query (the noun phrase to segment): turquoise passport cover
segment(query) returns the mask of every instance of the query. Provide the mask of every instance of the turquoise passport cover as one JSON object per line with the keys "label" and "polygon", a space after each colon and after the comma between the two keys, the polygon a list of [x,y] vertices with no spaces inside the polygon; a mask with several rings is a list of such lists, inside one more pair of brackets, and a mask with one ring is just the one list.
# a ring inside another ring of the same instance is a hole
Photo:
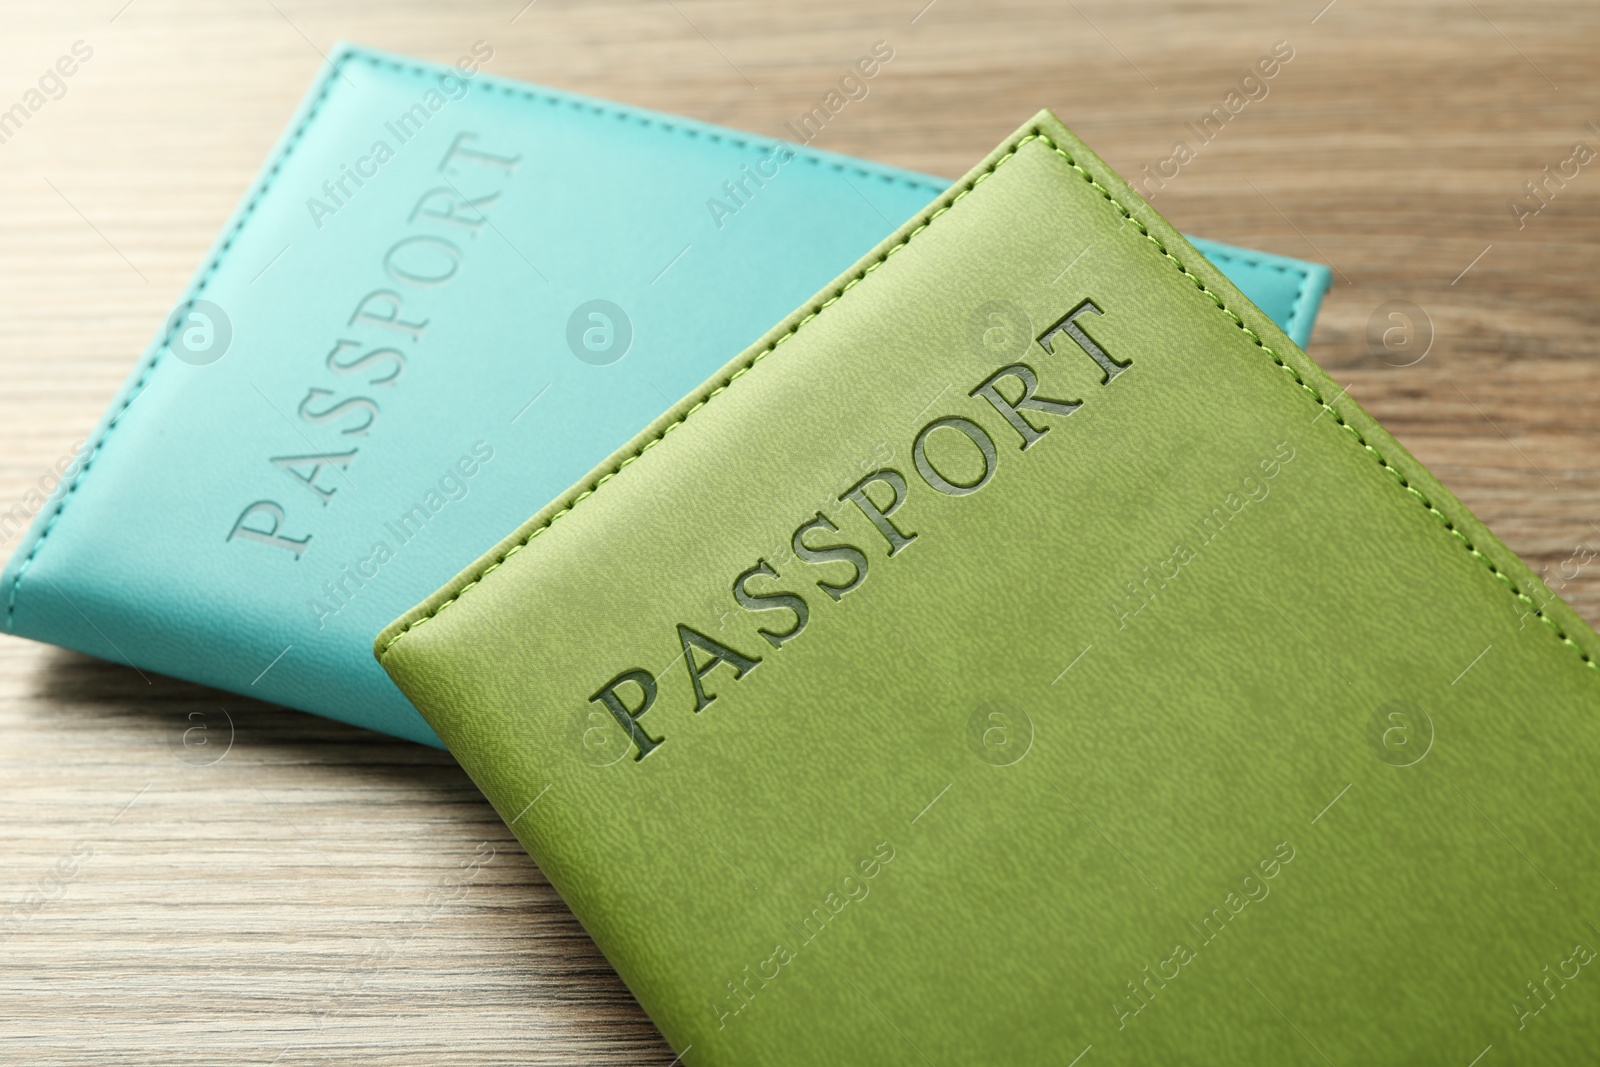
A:
{"label": "turquoise passport cover", "polygon": [[[493,77],[494,50],[481,42],[449,67],[344,46],[335,53],[205,262],[95,432],[86,458],[37,512],[0,578],[4,630],[431,744],[438,739],[369,655],[372,636],[610,453],[948,186],[935,178]],[[1207,243],[1201,249],[1298,341],[1305,342],[1329,276],[1323,267]],[[1004,308],[973,327],[1004,342]],[[7,537],[29,517],[15,509],[0,520]]]}

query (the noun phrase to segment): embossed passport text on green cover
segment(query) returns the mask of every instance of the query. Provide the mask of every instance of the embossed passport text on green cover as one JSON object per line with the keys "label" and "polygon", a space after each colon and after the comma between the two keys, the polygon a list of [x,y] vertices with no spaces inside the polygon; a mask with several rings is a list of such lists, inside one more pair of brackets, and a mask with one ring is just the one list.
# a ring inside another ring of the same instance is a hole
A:
{"label": "embossed passport text on green cover", "polygon": [[[372,635],[585,472],[942,190],[946,181],[682,119],[497,78],[494,47],[480,41],[448,67],[348,46],[338,48],[240,207],[54,496],[0,513],[0,537],[9,540],[32,521],[0,576],[0,629],[429,743],[437,739],[368,655]],[[1209,243],[1204,250],[1296,336],[1308,337],[1327,278],[1327,268]]]}
{"label": "embossed passport text on green cover", "polygon": [[382,663],[484,789],[688,1064],[1376,1064],[1577,1063],[1600,1042],[1600,821],[1594,810],[1600,742],[1600,641],[1573,613],[1189,244],[1048,113],[1042,113],[932,206],[376,642]]}

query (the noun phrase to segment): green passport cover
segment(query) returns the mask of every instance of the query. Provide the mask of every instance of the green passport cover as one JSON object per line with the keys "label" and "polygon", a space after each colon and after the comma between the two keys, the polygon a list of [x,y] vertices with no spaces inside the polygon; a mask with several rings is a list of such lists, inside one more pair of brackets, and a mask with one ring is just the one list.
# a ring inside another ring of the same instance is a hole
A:
{"label": "green passport cover", "polygon": [[688,1064],[1444,1064],[1592,1062],[1600,1029],[1596,790],[1600,643],[1586,625],[1183,238],[1046,111],[925,211],[462,575],[378,637],[380,661],[481,786]]}

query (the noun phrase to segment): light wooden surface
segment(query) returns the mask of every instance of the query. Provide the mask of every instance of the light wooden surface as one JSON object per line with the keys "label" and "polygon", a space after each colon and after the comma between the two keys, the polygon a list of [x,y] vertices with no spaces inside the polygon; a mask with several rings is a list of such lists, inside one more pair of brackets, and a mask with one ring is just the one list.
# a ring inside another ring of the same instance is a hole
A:
{"label": "light wooden surface", "polygon": [[[7,4],[0,8],[0,110],[80,38],[95,56],[0,152],[0,511],[90,428],[219,229],[336,39],[449,61],[477,38],[495,45],[494,72],[778,135],[878,39],[897,51],[870,94],[826,127],[821,146],[955,177],[1040,106],[1050,106],[1126,175],[1161,159],[1275,41],[1288,40],[1296,57],[1154,201],[1188,232],[1332,263],[1339,273],[1309,351],[1535,568],[1548,567],[1578,611],[1600,623],[1600,533],[1600,162],[1585,168],[1520,230],[1506,202],[1582,141],[1600,149],[1600,9],[1591,3],[1430,0],[1218,4],[935,0],[817,0],[804,4],[649,0],[425,3],[421,0],[147,0]],[[673,1055],[537,870],[447,755],[12,638],[0,638],[0,931],[0,1063],[276,1063],[671,1064]],[[1432,347],[1419,363],[1375,355],[1366,337],[1375,308],[1398,299],[1422,307],[1432,323]],[[233,747],[203,767],[180,741],[195,712]]]}

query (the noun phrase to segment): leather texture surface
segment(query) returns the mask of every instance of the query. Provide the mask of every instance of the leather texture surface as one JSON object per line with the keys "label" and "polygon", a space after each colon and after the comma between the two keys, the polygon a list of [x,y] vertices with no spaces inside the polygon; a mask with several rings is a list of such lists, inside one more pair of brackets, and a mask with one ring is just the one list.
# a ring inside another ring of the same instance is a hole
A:
{"label": "leather texture surface", "polygon": [[[770,140],[492,78],[492,50],[473,48],[460,70],[348,47],[338,50],[185,295],[232,336],[220,358],[173,353],[174,330],[164,327],[105,416],[87,461],[42,509],[0,579],[0,620],[7,631],[426,742],[438,740],[368,655],[373,635],[606,456],[876,242],[947,187],[946,181],[804,149],[778,157]],[[1284,323],[1308,331],[1327,275],[1322,268],[1214,245],[1236,278],[1274,304]],[[627,317],[589,318],[583,307],[607,300]],[[177,340],[205,325],[185,315]]]}
{"label": "leather texture surface", "polygon": [[375,651],[525,844],[688,1064],[1469,1064],[1490,1045],[1498,1062],[1570,1065],[1591,1056],[1600,1036],[1595,768],[1600,752],[1600,642],[1569,609],[1206,260],[1046,111],[940,199],[463,574],[381,634]]}

